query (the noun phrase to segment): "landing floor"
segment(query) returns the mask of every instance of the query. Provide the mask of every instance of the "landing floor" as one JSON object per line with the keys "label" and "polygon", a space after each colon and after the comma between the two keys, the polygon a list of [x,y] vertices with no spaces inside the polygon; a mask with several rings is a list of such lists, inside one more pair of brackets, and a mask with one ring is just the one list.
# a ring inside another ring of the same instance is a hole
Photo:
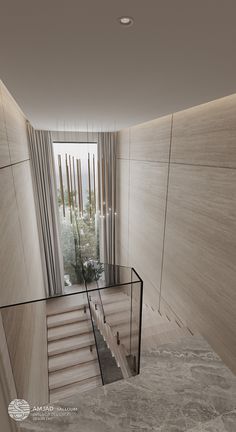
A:
{"label": "landing floor", "polygon": [[157,348],[142,354],[142,372],[139,376],[126,380],[116,382],[76,396],[63,402],[62,407],[77,407],[79,412],[63,417],[59,417],[46,421],[27,421],[21,424],[21,431],[74,432],[148,432],[152,431],[161,432],[236,432],[236,377],[223,364],[202,337],[198,336],[185,335],[176,342],[163,344]]}

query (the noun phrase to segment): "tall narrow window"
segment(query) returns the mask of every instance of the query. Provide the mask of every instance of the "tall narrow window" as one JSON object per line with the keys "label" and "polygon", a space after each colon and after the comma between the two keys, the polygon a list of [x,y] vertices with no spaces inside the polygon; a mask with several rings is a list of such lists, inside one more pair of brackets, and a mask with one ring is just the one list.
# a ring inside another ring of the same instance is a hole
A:
{"label": "tall narrow window", "polygon": [[64,276],[65,286],[74,286],[83,285],[84,277],[88,280],[89,276],[90,264],[99,259],[99,239],[96,214],[97,212],[97,143],[66,143],[54,142],[54,149],[56,169],[57,190],[61,232],[61,243],[64,260]]}

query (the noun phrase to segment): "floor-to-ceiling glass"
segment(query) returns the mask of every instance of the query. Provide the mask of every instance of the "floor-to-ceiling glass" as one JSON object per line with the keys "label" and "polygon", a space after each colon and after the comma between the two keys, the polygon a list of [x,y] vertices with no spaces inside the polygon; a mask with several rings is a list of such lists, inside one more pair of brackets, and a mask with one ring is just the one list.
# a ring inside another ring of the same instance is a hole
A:
{"label": "floor-to-ceiling glass", "polygon": [[[99,253],[99,238],[97,226],[97,155],[97,143],[84,143],[54,142],[54,151],[56,172],[57,194],[60,221],[61,241],[62,250],[64,261],[64,276],[65,286],[78,285],[82,284],[84,279],[88,280],[94,278],[94,261],[98,259]],[[100,270],[99,264],[97,270],[98,274]]]}

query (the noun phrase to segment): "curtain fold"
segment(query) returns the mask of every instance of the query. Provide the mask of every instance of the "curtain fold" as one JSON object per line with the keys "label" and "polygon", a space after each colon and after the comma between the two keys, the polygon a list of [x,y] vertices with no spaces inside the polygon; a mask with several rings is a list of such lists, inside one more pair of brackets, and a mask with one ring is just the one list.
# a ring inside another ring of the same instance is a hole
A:
{"label": "curtain fold", "polygon": [[116,236],[116,154],[117,132],[104,132],[99,134],[98,141],[98,205],[100,216],[100,260],[106,264],[116,264],[115,238]]}
{"label": "curtain fold", "polygon": [[54,159],[51,136],[50,131],[35,130],[28,121],[27,126],[29,141],[30,156],[32,173],[35,195],[35,200],[40,242],[42,260],[44,276],[45,287],[48,295],[51,296],[62,293],[64,285],[64,278],[63,261],[60,244],[58,208],[57,203],[57,194]]}

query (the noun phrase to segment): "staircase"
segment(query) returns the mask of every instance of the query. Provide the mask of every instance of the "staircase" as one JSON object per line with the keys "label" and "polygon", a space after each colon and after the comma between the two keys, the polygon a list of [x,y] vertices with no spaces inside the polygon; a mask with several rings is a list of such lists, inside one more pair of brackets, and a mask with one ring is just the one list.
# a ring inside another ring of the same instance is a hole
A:
{"label": "staircase", "polygon": [[[136,372],[132,361],[136,362],[139,342],[139,312],[132,310],[132,321],[131,321],[131,298],[119,287],[115,289],[106,289],[99,291],[89,292],[90,309],[89,307],[87,295],[81,293],[47,301],[48,365],[50,402],[52,403],[71,396],[75,393],[82,392],[102,385],[101,366],[103,371],[103,377],[107,375],[107,380],[127,378]],[[192,334],[192,331],[185,327],[179,319],[167,308],[160,313],[145,303],[143,309],[142,344],[142,352],[157,348],[164,343],[175,342],[177,338]],[[91,313],[93,318],[97,343],[96,345],[91,318]],[[97,347],[100,343],[101,355],[97,356]],[[107,369],[111,365],[113,370],[109,375]],[[132,306],[135,309],[135,302]]]}
{"label": "staircase", "polygon": [[[138,317],[133,314],[132,319],[132,327],[131,324],[131,298],[121,289],[117,288],[108,290],[110,289],[101,290],[101,295],[106,322],[111,330],[113,336],[113,340],[117,343],[117,332],[119,336],[120,345],[123,350],[122,355],[124,357],[129,355],[130,349],[130,334],[132,334],[132,344],[138,344],[139,328]],[[93,296],[91,296],[92,300],[93,302]]]}
{"label": "staircase", "polygon": [[[90,300],[91,312],[95,323],[116,361],[117,365],[121,370],[123,377],[126,378],[133,376],[129,365],[127,361],[127,357],[129,354],[129,350],[130,344],[128,344],[126,350],[124,343],[130,333],[130,298],[124,293],[115,291],[106,293],[104,293],[105,289],[101,294],[101,297],[97,297],[96,293],[90,293]],[[117,310],[120,316],[124,316],[119,327],[113,325],[113,319],[114,315],[117,315]],[[121,336],[119,329],[123,326],[125,329]],[[119,334],[118,338],[117,330]]]}
{"label": "staircase", "polygon": [[193,336],[193,332],[183,324],[177,316],[172,312],[168,309],[163,309],[161,313],[157,310],[155,310],[147,304],[143,304],[143,315],[142,338],[142,352],[148,351],[151,349],[155,349],[164,344],[169,343],[175,342],[179,339],[186,336]]}
{"label": "staircase", "polygon": [[50,402],[52,403],[70,396],[77,392],[84,391],[102,385],[98,360],[91,320],[87,300],[87,296],[83,294],[79,294],[56,299],[52,299],[47,302],[47,320],[48,342],[48,356],[49,384]]}
{"label": "staircase", "polygon": [[[101,375],[90,312],[91,311],[95,325],[105,343],[103,347],[103,358],[108,359],[107,353],[104,357],[104,346],[108,347],[116,364],[120,370],[110,374],[113,376],[126,378],[133,375],[127,360],[130,354],[131,308],[131,298],[121,289],[102,289],[99,297],[97,291],[89,292],[90,306],[89,310],[87,295],[82,293],[49,300],[47,306],[48,363],[50,403],[70,396],[77,392],[81,392],[102,385]],[[132,344],[138,346],[138,335],[139,327],[133,318],[132,339]],[[115,371],[115,365],[110,358],[109,362]],[[106,364],[103,368],[105,376],[107,374],[106,367],[110,367]],[[102,339],[97,336],[97,342]]]}

